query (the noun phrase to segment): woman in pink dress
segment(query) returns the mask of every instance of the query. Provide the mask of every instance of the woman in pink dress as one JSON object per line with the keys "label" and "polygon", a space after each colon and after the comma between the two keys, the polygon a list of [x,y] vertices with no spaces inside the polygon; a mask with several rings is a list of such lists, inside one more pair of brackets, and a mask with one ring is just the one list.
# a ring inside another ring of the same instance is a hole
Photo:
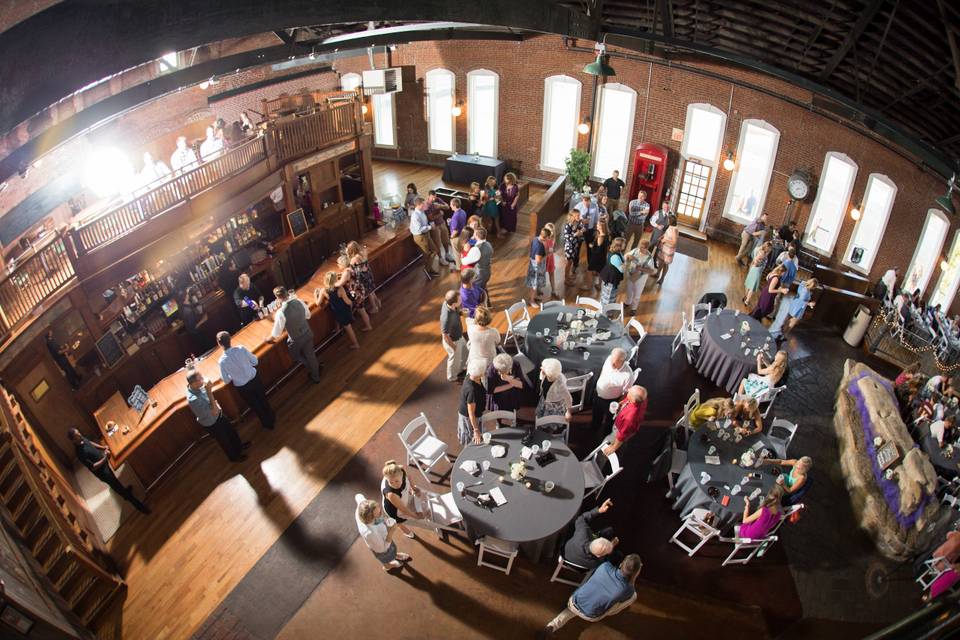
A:
{"label": "woman in pink dress", "polygon": [[736,537],[758,540],[765,538],[781,519],[782,515],[781,502],[784,495],[784,488],[778,484],[772,487],[755,512],[751,512],[749,498],[744,496],[744,509],[742,523],[736,527],[735,533]]}
{"label": "woman in pink dress", "polygon": [[517,223],[519,206],[519,190],[517,177],[513,172],[509,172],[504,175],[504,181],[501,187],[501,192],[504,203],[501,213],[500,224],[501,228],[509,232],[515,232]]}

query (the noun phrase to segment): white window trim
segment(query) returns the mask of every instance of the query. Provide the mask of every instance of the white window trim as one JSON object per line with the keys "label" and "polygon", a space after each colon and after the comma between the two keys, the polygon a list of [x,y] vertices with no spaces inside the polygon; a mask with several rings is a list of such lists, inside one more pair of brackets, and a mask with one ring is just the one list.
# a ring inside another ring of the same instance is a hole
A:
{"label": "white window trim", "polygon": [[851,254],[860,224],[864,221],[865,211],[861,211],[861,219],[856,222],[841,263],[854,270],[864,274],[869,274],[875,261],[878,250],[882,242],[894,203],[898,193],[898,186],[886,175],[872,172],[868,177],[863,200],[863,206],[865,210],[874,181],[882,182],[893,190],[893,195],[889,206],[884,215],[884,219],[880,229],[880,236],[872,250],[867,264],[856,264],[850,261]]}
{"label": "white window trim", "polygon": [[[596,153],[601,137],[603,106],[604,95],[608,91],[616,91],[628,93],[630,97],[629,120],[631,124],[631,131],[636,117],[637,92],[627,85],[620,83],[608,83],[600,86],[598,90],[598,103],[596,111],[598,119],[596,123],[597,127],[593,140],[593,149],[591,153],[591,176],[601,182],[611,176],[598,176],[595,171],[597,155]],[[626,183],[629,170],[629,161],[632,149],[632,137],[627,142],[620,172],[622,178]]]}
{"label": "white window trim", "polygon": [[[552,91],[552,84],[559,81],[576,83],[576,91],[577,113],[580,113],[582,90],[582,83],[578,80],[572,77],[562,74],[552,76],[545,78],[544,83],[543,117],[542,119],[541,138],[540,161],[538,168],[543,171],[552,173],[563,174],[566,172],[566,167],[558,167],[548,166],[545,162],[544,157],[547,149],[545,133],[547,129],[547,124],[550,119],[550,106],[552,102],[549,97]],[[573,122],[574,141],[575,148],[577,141],[577,132],[578,118]]]}
{"label": "white window trim", "polygon": [[[180,57],[179,52],[171,52],[161,56],[157,60],[158,72],[160,75],[179,70],[180,65]],[[169,63],[168,57],[173,57],[173,63]]]}
{"label": "white window trim", "polygon": [[456,153],[456,118],[450,113],[446,114],[449,116],[451,132],[451,143],[452,149],[444,150],[439,150],[432,147],[430,118],[431,100],[430,91],[431,79],[443,75],[451,77],[451,104],[456,106],[456,75],[451,71],[444,68],[438,68],[428,71],[425,75],[425,86],[427,94],[426,106],[427,126],[427,139],[428,153],[439,155],[448,155]]}
{"label": "white window trim", "polygon": [[[955,299],[958,288],[960,288],[960,277],[955,278],[949,294],[944,300],[940,301],[941,307],[944,313],[948,313]],[[955,232],[953,241],[947,255],[947,259],[953,255],[960,242],[960,231]],[[937,282],[934,288],[934,296],[940,288],[943,279],[948,274],[941,269]],[[956,265],[952,265],[953,269],[960,269],[960,264]],[[936,304],[932,296],[929,304],[934,305]]]}
{"label": "white window trim", "polygon": [[836,232],[831,239],[829,248],[825,250],[810,243],[804,241],[804,248],[828,258],[832,256],[846,217],[846,212],[849,208],[850,200],[859,170],[859,166],[847,155],[839,152],[831,151],[824,156],[817,195],[811,208],[804,234],[805,238],[810,236],[812,223],[817,219],[816,213],[824,192],[820,187],[825,177],[829,161],[834,158],[852,165],[854,169],[847,186],[842,215],[838,224]]}
{"label": "white window trim", "polygon": [[[747,119],[742,122],[737,147],[737,158],[740,158],[744,147],[747,130],[749,126],[757,127],[774,134],[775,138],[768,172],[758,199],[756,211],[758,215],[763,212],[774,168],[779,147],[780,131],[770,123],[760,119]],[[741,224],[748,224],[753,221],[737,214],[731,210],[734,197],[734,186],[741,169],[738,163],[730,178],[726,199],[723,210],[722,217]]]}
{"label": "white window trim", "polygon": [[341,90],[349,90],[344,88],[347,79],[351,80],[351,81],[355,79],[357,83],[356,87],[362,87],[362,76],[356,73],[350,72],[340,76],[340,84]]}
{"label": "white window trim", "polygon": [[[940,244],[936,251],[938,261],[946,238],[949,234],[950,221],[948,215],[936,208],[929,208],[927,214],[926,219],[919,235],[913,256],[905,273],[904,278],[903,286],[906,286],[906,279],[912,271],[919,256],[921,242],[926,232],[931,219],[936,216],[947,224],[947,232],[941,239]],[[931,278],[933,269],[931,269],[926,275],[922,286],[918,287],[922,297]],[[937,268],[937,261],[934,261],[933,268]]]}
{"label": "white window trim", "polygon": [[[395,94],[393,93],[388,94],[390,98],[391,120],[394,144],[390,145],[380,144],[376,142],[376,135],[374,134],[374,148],[391,149],[397,149],[398,147],[396,111]],[[373,101],[371,98],[371,105],[374,109],[373,118],[376,119],[376,109],[373,105]],[[376,129],[375,121],[374,124],[374,133]]]}
{"label": "white window trim", "polygon": [[494,82],[493,145],[493,156],[495,159],[498,155],[499,104],[500,82],[500,77],[496,72],[486,69],[476,69],[467,73],[467,150],[468,155],[474,153],[474,135],[471,118],[473,113],[472,105],[474,104],[474,90],[471,81],[472,78],[482,76],[493,76]]}
{"label": "white window trim", "polygon": [[[700,163],[711,167],[711,174],[702,212],[700,218],[698,228],[701,232],[705,229],[712,201],[712,197],[717,180],[717,176],[719,165],[719,156],[722,152],[727,122],[727,116],[724,111],[708,103],[692,103],[687,106],[683,141],[681,145],[681,162],[678,173],[682,180],[683,163],[689,159],[694,159]],[[710,159],[688,154],[687,149],[689,137],[687,134],[692,113],[696,108],[720,114],[722,119],[720,129],[718,145],[718,157]]]}

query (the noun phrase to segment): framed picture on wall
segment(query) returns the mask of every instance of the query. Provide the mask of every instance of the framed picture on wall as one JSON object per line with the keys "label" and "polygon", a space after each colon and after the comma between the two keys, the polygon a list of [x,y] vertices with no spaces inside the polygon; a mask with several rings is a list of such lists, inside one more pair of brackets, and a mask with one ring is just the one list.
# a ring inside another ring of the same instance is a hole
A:
{"label": "framed picture on wall", "polygon": [[46,394],[49,389],[49,385],[46,379],[42,379],[31,389],[30,394],[32,398],[35,402],[39,402]]}
{"label": "framed picture on wall", "polygon": [[293,237],[295,238],[305,233],[308,229],[306,218],[302,208],[287,214],[288,223]]}
{"label": "framed picture on wall", "polygon": [[18,610],[10,605],[6,605],[0,613],[0,620],[24,635],[28,634],[34,625],[34,621]]}

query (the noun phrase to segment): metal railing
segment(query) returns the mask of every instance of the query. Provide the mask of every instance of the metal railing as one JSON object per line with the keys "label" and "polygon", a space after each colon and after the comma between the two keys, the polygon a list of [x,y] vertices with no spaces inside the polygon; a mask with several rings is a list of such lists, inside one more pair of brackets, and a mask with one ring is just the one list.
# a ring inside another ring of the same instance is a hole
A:
{"label": "metal railing", "polygon": [[258,137],[186,171],[181,171],[178,175],[120,206],[72,230],[73,243],[78,255],[83,255],[128,233],[151,218],[196,194],[238,173],[250,165],[266,159],[266,149],[263,137]]}
{"label": "metal railing", "polygon": [[18,322],[29,314],[42,302],[54,293],[75,276],[74,266],[68,255],[67,246],[63,236],[58,234],[56,238],[27,258],[7,277],[0,282],[0,335],[6,334]]}
{"label": "metal railing", "polygon": [[331,108],[318,111],[307,115],[274,122],[268,130],[272,137],[279,164],[299,157],[333,143],[351,138],[357,134],[356,102],[352,101]]}

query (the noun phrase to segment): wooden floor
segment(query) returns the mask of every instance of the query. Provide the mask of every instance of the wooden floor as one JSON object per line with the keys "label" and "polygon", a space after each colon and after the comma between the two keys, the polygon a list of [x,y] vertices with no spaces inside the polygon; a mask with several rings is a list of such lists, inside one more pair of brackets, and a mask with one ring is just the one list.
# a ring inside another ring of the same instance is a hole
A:
{"label": "wooden floor", "polygon": [[[151,495],[152,516],[133,515],[110,542],[109,548],[122,567],[130,588],[120,618],[104,625],[99,636],[138,639],[187,638],[224,598],[296,516],[444,358],[437,330],[440,299],[445,291],[458,285],[452,274],[427,282],[419,269],[412,269],[389,285],[383,293],[384,310],[373,318],[374,332],[360,333],[361,351],[350,352],[342,338],[320,356],[326,365],[320,386],[289,384],[274,402],[279,417],[276,432],[262,432],[249,420],[240,428],[244,438],[254,441],[247,462],[229,465],[216,445],[208,440],[195,449]],[[706,291],[724,291],[732,301],[740,299],[743,273],[735,266],[732,247],[712,244],[708,263],[678,254],[662,289],[648,288],[637,316],[652,333],[675,333],[681,314]],[[492,305],[497,312],[520,297],[526,268],[527,238],[515,236],[496,242],[491,290]],[[381,197],[404,192],[406,183],[415,182],[422,192],[441,184],[440,169],[403,163],[374,163],[375,191]],[[534,187],[527,207],[533,207],[546,190]],[[503,314],[497,315],[497,326],[504,328]]]}

